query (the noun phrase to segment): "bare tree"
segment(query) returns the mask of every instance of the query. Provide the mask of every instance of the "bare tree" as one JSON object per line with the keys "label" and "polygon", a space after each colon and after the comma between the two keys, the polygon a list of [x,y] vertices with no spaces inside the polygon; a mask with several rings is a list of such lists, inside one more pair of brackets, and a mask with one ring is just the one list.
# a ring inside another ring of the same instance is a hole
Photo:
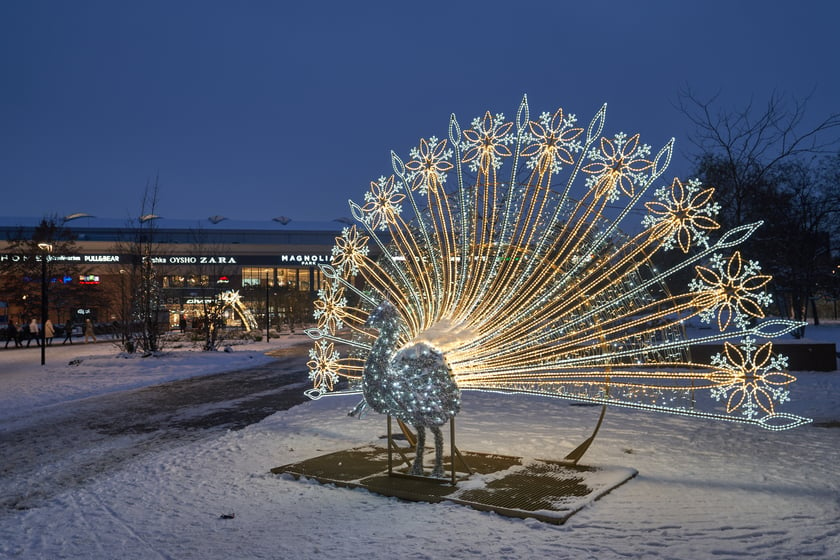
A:
{"label": "bare tree", "polygon": [[766,270],[775,276],[774,285],[780,312],[800,320],[806,320],[808,306],[830,251],[830,232],[838,216],[838,186],[816,181],[820,156],[833,153],[840,144],[840,113],[834,113],[812,125],[806,122],[807,98],[801,101],[773,93],[762,108],[750,102],[742,110],[728,110],[720,107],[716,96],[704,101],[687,89],[680,93],[678,107],[689,119],[696,130],[690,138],[697,151],[694,160],[696,175],[705,183],[716,188],[716,197],[722,208],[719,220],[725,229],[762,219],[766,224],[745,245],[745,252],[761,261]]}
{"label": "bare tree", "polygon": [[685,89],[679,94],[678,107],[694,126],[694,132],[689,138],[696,149],[695,166],[716,189],[717,199],[723,208],[725,225],[737,225],[752,219],[749,214],[772,180],[771,174],[780,166],[795,160],[811,161],[814,157],[832,153],[840,143],[840,113],[835,113],[810,126],[805,124],[807,100],[789,100],[777,93],[772,93],[764,108],[756,107],[751,100],[742,110],[729,110],[719,107],[717,94],[704,102],[689,89]]}
{"label": "bare tree", "polygon": [[819,325],[819,316],[816,304],[817,293],[831,275],[832,261],[831,255],[832,231],[840,217],[840,184],[822,184],[818,177],[819,170],[807,166],[800,162],[791,162],[781,166],[774,172],[775,198],[777,202],[771,210],[773,218],[759,238],[764,244],[761,253],[773,274],[780,305],[787,305],[792,316],[798,320],[806,320],[809,306],[814,323]]}
{"label": "bare tree", "polygon": [[[833,303],[834,319],[837,319],[837,304],[840,299],[840,217],[835,211],[829,220],[828,232],[830,236],[831,248],[828,258],[829,271],[823,270],[818,279],[818,295]],[[818,168],[816,181],[822,192],[830,193],[831,199],[824,204],[825,207],[836,208],[840,206],[840,150],[836,154],[822,159]]]}
{"label": "bare tree", "polygon": [[[822,158],[817,168],[817,175],[816,179],[820,189],[824,192],[833,194],[832,204],[837,204],[840,197],[840,149],[835,154]],[[830,228],[833,241],[835,241],[832,246],[834,258],[840,258],[840,220],[833,220]]]}
{"label": "bare tree", "polygon": [[192,232],[194,254],[211,257],[201,259],[198,265],[193,268],[196,279],[195,289],[202,312],[202,316],[199,321],[200,329],[203,339],[203,351],[216,351],[225,340],[226,327],[224,314],[226,305],[219,297],[225,288],[217,282],[219,278],[233,273],[231,266],[212,257],[220,252],[220,244],[214,243],[209,232],[200,226]]}
{"label": "bare tree", "polygon": [[[83,291],[87,292],[96,291],[99,286],[91,285],[80,286],[77,279],[87,271],[73,257],[78,254],[74,235],[63,219],[56,216],[45,216],[32,231],[20,227],[7,242],[7,251],[17,257],[7,265],[12,274],[3,275],[3,290],[9,298],[22,304],[22,315],[33,317],[40,316],[42,277],[42,264],[45,264],[49,304],[55,320],[60,321],[70,317],[72,308],[81,306],[84,299]],[[42,248],[41,243],[50,246],[49,254]]]}
{"label": "bare tree", "polygon": [[131,256],[131,262],[121,273],[121,290],[128,296],[129,305],[122,306],[121,331],[121,343],[125,351],[130,352],[137,350],[151,353],[163,350],[163,335],[167,332],[169,324],[167,311],[165,307],[161,282],[158,277],[155,257],[161,254],[157,231],[157,211],[159,192],[159,181],[156,177],[154,183],[146,185],[140,205],[140,215],[136,218],[130,218],[126,228],[127,238],[116,243],[115,250]]}

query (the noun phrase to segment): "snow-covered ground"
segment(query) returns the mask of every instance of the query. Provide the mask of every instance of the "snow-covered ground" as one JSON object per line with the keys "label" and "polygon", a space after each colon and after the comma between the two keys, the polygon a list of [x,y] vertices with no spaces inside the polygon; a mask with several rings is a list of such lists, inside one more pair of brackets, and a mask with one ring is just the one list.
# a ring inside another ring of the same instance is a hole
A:
{"label": "snow-covered ground", "polygon": [[[632,467],[640,475],[578,513],[562,526],[507,518],[450,504],[419,504],[272,475],[270,468],[358,445],[378,442],[385,429],[384,418],[374,414],[357,421],[345,415],[358,399],[350,397],[323,398],[279,413],[247,428],[142,457],[121,470],[53,498],[40,508],[0,513],[0,558],[240,559],[261,558],[565,558],[759,559],[836,558],[840,555],[840,373],[800,372],[787,410],[816,419],[814,424],[783,432],[769,432],[756,427],[616,409],[609,410],[600,434],[583,462],[590,465]],[[207,353],[179,350],[162,359],[123,359],[107,344],[47,348],[47,366],[40,366],[38,350],[0,351],[0,429],[18,428],[47,409],[72,406],[77,399],[181,378],[237,369],[268,360],[263,352],[302,340],[290,336],[237,348],[233,353]],[[598,410],[551,399],[466,393],[458,425],[459,448],[529,457],[560,458],[587,436],[594,424]],[[808,339],[839,341],[840,325],[808,327]]]}
{"label": "snow-covered ground", "polygon": [[270,362],[272,358],[265,353],[292,343],[306,343],[305,337],[287,335],[269,342],[230,346],[234,352],[201,352],[188,343],[172,343],[164,359],[144,359],[136,355],[121,355],[116,345],[109,341],[87,344],[76,342],[71,345],[53,344],[46,347],[44,367],[40,365],[40,348],[6,349],[0,347],[0,421],[8,421],[15,416],[26,417],[34,409],[99,395],[138,388],[196,376],[236,370]]}

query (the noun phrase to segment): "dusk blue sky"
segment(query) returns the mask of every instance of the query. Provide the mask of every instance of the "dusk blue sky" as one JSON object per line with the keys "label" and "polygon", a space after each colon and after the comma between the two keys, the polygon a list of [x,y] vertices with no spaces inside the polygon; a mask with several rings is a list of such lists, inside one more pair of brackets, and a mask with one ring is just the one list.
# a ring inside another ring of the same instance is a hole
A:
{"label": "dusk blue sky", "polygon": [[85,212],[101,217],[122,218],[138,215],[144,186],[158,175],[160,188],[159,214],[168,218],[202,218],[218,214],[234,219],[268,220],[281,214],[296,220],[328,220],[348,215],[347,198],[360,201],[370,181],[390,172],[390,149],[405,157],[420,137],[446,137],[449,114],[455,112],[464,128],[487,109],[513,118],[523,94],[527,93],[532,115],[562,107],[586,124],[604,102],[609,104],[605,134],[636,133],[656,151],[673,136],[677,138],[676,157],[666,176],[687,176],[690,123],[674,106],[681,88],[689,86],[703,97],[720,92],[721,107],[741,108],[751,100],[763,104],[773,90],[801,99],[813,91],[807,114],[815,120],[840,110],[840,3],[833,1],[643,1],[447,2],[118,1],[6,0],[0,4],[0,216],[39,216]]}

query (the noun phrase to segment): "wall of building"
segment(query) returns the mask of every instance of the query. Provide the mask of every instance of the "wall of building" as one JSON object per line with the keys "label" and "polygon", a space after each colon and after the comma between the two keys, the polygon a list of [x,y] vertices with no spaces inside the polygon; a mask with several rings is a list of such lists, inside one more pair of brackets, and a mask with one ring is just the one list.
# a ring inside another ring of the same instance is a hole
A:
{"label": "wall of building", "polygon": [[[182,317],[189,322],[200,316],[207,302],[226,290],[239,290],[243,300],[263,322],[267,316],[273,325],[301,320],[307,312],[311,318],[311,304],[320,288],[321,276],[319,265],[330,262],[332,245],[344,226],[340,223],[315,224],[308,228],[299,225],[284,229],[282,224],[244,225],[239,223],[227,228],[212,224],[212,231],[202,231],[202,243],[187,243],[196,237],[196,230],[184,223],[180,228],[170,223],[156,231],[151,258],[162,287],[164,301],[173,327],[178,327]],[[127,251],[126,230],[112,222],[96,225],[96,220],[88,220],[84,227],[73,229],[75,250],[69,254],[49,254],[48,293],[50,319],[63,323],[69,318],[79,322],[89,318],[100,323],[118,321],[130,314],[126,311],[131,302],[130,278],[139,264],[139,257]],[[18,265],[25,259],[39,258],[11,251],[9,241],[0,243],[0,300],[3,314],[19,323],[33,314],[33,298],[39,297],[34,285],[22,285],[41,280],[22,276]],[[33,220],[20,219],[16,226],[14,219],[0,218],[0,234],[6,239],[34,234]]]}

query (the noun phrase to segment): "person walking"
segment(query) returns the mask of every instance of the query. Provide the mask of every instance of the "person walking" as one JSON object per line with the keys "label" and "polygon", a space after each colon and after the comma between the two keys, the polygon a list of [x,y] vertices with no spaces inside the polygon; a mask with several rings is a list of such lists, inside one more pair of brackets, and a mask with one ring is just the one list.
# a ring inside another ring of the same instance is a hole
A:
{"label": "person walking", "polygon": [[50,319],[47,319],[44,326],[44,332],[45,344],[52,345],[52,342],[55,335],[55,329]]}
{"label": "person walking", "polygon": [[21,347],[21,344],[19,336],[19,331],[15,325],[13,321],[10,320],[7,328],[6,335],[6,341],[5,348],[8,348],[9,342],[14,341],[14,347]]}
{"label": "person walking", "polygon": [[89,336],[95,344],[96,338],[93,325],[90,319],[85,319],[84,335],[85,343],[88,343]]}
{"label": "person walking", "polygon": [[20,326],[18,329],[18,341],[20,342],[20,346],[23,347],[23,342],[27,341],[29,337],[29,327],[27,322],[23,318]]}
{"label": "person walking", "polygon": [[62,343],[63,344],[69,341],[72,346],[72,333],[74,326],[72,319],[68,319],[64,325],[65,333],[64,339]]}
{"label": "person walking", "polygon": [[33,339],[36,341],[36,347],[40,346],[39,334],[40,332],[39,326],[35,318],[32,318],[29,324],[28,329],[27,347],[29,347]]}

